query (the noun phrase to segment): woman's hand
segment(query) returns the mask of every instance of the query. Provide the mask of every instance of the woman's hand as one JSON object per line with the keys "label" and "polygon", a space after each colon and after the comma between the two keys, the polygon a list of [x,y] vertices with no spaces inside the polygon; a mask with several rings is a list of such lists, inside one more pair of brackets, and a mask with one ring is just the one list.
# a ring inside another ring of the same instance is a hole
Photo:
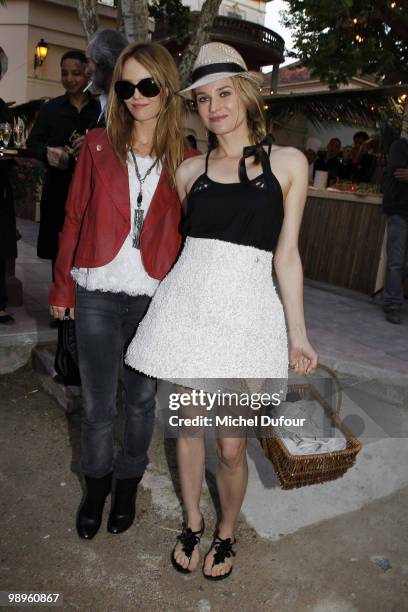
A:
{"label": "woman's hand", "polygon": [[51,304],[50,309],[50,314],[56,319],[63,320],[67,309],[69,312],[69,318],[73,320],[75,318],[74,313],[75,309],[74,308],[70,308],[58,306],[52,306]]}
{"label": "woman's hand", "polygon": [[64,170],[68,168],[68,163],[69,157],[67,152],[61,147],[47,147],[47,158],[48,162],[51,166],[59,169]]}
{"label": "woman's hand", "polygon": [[289,352],[289,369],[292,369],[295,373],[302,374],[313,374],[316,369],[318,361],[318,354],[311,345],[306,337],[302,339],[297,339],[290,341]]}
{"label": "woman's hand", "polygon": [[76,160],[78,158],[85,136],[81,136],[75,140],[74,141],[72,144],[73,149],[74,153],[73,153]]}
{"label": "woman's hand", "polygon": [[407,182],[408,182],[408,168],[397,168],[394,173],[395,178],[400,181]]}

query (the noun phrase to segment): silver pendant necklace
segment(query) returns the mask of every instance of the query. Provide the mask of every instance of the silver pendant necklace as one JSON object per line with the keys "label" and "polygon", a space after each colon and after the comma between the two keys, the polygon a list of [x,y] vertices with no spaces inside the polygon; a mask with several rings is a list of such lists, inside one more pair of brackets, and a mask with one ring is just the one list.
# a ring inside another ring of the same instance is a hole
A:
{"label": "silver pendant necklace", "polygon": [[137,197],[137,206],[134,212],[134,229],[132,242],[132,246],[137,249],[140,249],[140,240],[144,219],[144,211],[141,207],[143,199],[143,185],[145,181],[158,162],[158,158],[156,158],[154,162],[148,169],[143,177],[141,175],[137,164],[136,157],[132,149],[130,151],[133,161],[136,175],[139,182],[139,193]]}

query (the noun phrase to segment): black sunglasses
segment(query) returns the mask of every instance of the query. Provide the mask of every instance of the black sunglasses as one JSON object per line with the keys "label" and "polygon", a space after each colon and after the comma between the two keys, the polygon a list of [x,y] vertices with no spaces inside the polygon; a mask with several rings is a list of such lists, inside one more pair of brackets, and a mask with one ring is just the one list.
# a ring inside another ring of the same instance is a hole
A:
{"label": "black sunglasses", "polygon": [[128,81],[124,80],[120,80],[115,83],[115,91],[119,99],[123,101],[129,99],[134,96],[135,89],[138,89],[141,95],[149,98],[157,96],[160,92],[160,88],[153,78],[149,77],[150,78],[145,78],[139,81],[136,85]]}

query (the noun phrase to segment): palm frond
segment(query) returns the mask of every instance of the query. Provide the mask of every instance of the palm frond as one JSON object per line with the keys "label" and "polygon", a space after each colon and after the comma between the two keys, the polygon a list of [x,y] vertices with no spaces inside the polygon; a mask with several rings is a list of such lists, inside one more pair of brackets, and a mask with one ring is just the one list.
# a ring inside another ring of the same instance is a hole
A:
{"label": "palm frond", "polygon": [[311,123],[317,127],[334,122],[349,124],[371,125],[376,122],[388,121],[393,124],[399,124],[402,120],[405,99],[408,94],[408,84],[374,88],[354,89],[347,89],[317,93],[285,94],[277,94],[264,96],[266,111],[269,118],[276,122],[282,123],[295,115],[305,115]]}

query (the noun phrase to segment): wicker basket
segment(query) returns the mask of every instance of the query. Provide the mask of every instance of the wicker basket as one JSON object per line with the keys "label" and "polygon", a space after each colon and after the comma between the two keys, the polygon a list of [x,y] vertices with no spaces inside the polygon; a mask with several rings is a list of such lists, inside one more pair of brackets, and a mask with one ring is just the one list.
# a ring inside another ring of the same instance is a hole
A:
{"label": "wicker basket", "polygon": [[363,446],[360,442],[342,422],[338,414],[341,406],[341,388],[335,373],[329,368],[319,365],[318,367],[330,373],[338,388],[336,410],[333,410],[312,384],[290,386],[288,390],[297,392],[303,398],[308,397],[318,401],[331,421],[343,434],[346,440],[346,448],[342,450],[308,455],[294,455],[290,453],[282,439],[272,429],[270,437],[261,437],[259,440],[266,456],[273,464],[282,488],[289,489],[326,482],[337,479],[344,475],[348,469],[354,465],[358,453]]}

